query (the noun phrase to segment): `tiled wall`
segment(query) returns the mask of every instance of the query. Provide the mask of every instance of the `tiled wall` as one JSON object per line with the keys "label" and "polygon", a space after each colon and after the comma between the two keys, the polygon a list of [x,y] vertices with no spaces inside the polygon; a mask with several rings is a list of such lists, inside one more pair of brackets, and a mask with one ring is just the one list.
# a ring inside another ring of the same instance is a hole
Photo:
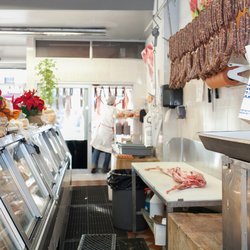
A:
{"label": "tiled wall", "polygon": [[[242,100],[245,89],[245,85],[242,85],[228,88],[226,87],[219,88],[219,99],[214,99],[214,104],[208,102],[208,87],[200,80],[193,80],[186,84],[183,94],[184,94],[184,104],[186,108],[187,115],[186,119],[181,120],[177,119],[176,109],[163,108],[163,119],[162,132],[159,138],[158,147],[156,151],[159,158],[164,160],[164,148],[168,141],[173,137],[181,137],[200,141],[197,132],[204,131],[236,130],[246,130],[250,129],[250,124],[238,118],[238,116]],[[178,21],[172,19],[172,26],[182,28],[189,22],[191,21],[191,13],[189,10],[189,1],[182,1],[180,5],[176,0],[177,11],[176,15],[180,17]],[[164,83],[168,83],[169,79],[169,61],[167,60],[164,69],[158,69],[166,71]],[[168,27],[166,16],[165,14],[165,20],[159,25],[165,25],[166,30]],[[162,52],[161,55],[167,55],[167,52]],[[159,62],[157,67],[163,67]]]}

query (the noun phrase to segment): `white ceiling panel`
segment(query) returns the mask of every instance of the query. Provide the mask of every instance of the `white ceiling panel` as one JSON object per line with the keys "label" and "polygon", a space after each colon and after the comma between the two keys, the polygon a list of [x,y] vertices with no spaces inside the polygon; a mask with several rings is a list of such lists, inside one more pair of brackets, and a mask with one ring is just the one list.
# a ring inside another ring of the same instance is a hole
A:
{"label": "white ceiling panel", "polygon": [[[50,39],[92,40],[135,41],[145,41],[151,31],[150,29],[145,32],[144,30],[150,22],[152,18],[153,0],[135,0],[131,1],[111,0],[52,0],[45,0],[41,1],[35,0],[23,0],[21,5],[20,0],[0,0],[0,29],[5,27],[26,27],[30,28],[34,27],[70,28],[106,28],[107,31],[105,36],[91,37],[93,36],[63,37],[58,37],[39,36],[39,39]],[[6,35],[0,34],[0,50],[5,56],[13,58],[13,52],[11,52],[11,46],[15,46],[15,50],[18,58],[22,55],[25,55],[27,35]],[[20,46],[20,52],[16,51],[17,46]]]}

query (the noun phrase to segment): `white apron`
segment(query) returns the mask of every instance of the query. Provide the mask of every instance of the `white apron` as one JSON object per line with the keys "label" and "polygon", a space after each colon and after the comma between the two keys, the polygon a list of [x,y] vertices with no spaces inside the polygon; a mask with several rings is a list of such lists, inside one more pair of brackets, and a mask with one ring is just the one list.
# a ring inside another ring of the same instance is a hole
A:
{"label": "white apron", "polygon": [[113,131],[114,125],[114,115],[116,112],[116,110],[114,106],[105,105],[101,119],[101,121],[94,134],[92,138],[91,145],[92,146],[97,149],[106,152],[111,153],[112,151],[112,145],[114,137]]}

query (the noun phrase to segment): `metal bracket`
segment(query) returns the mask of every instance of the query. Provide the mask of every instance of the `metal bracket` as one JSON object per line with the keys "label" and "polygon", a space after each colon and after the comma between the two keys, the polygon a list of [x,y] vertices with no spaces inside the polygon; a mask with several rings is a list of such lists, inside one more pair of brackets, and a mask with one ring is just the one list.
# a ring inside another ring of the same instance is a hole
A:
{"label": "metal bracket", "polygon": [[228,66],[231,67],[238,67],[233,69],[232,69],[227,72],[227,74],[228,78],[229,78],[236,81],[246,84],[248,83],[248,77],[244,77],[237,74],[250,70],[250,65],[246,65],[234,63],[229,63]]}

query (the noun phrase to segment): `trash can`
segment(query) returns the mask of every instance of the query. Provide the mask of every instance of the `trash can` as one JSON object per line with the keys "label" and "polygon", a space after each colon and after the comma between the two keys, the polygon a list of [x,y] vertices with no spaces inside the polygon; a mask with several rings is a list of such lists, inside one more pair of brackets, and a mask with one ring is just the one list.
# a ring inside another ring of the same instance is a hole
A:
{"label": "trash can", "polygon": [[[107,179],[107,183],[111,188],[113,193],[112,202],[112,212],[113,224],[116,228],[128,231],[133,231],[132,224],[132,169],[117,169],[109,172]],[[145,199],[145,195],[144,188],[146,187],[145,183],[141,180],[139,176],[136,176],[136,208],[138,212],[144,207]],[[146,229],[148,226],[142,215],[137,215],[136,218],[137,219],[136,224],[136,231],[140,231]]]}

